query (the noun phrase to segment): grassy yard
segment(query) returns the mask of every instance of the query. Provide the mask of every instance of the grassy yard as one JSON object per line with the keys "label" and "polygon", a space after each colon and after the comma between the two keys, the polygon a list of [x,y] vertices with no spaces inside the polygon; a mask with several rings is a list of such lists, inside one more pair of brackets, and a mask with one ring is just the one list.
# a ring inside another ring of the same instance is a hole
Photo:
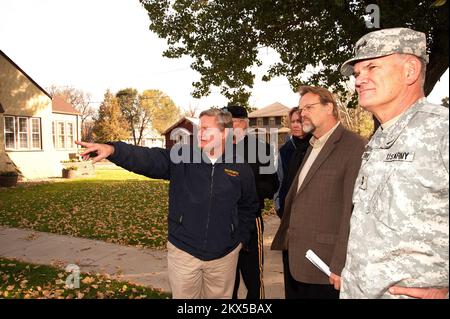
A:
{"label": "grassy yard", "polygon": [[104,275],[80,274],[79,288],[71,288],[67,287],[65,281],[69,274],[63,270],[49,266],[29,264],[8,259],[0,258],[0,298],[12,298],[37,299],[41,298],[50,299],[101,299],[105,298],[112,299],[156,299],[169,298],[170,295],[149,288],[113,280]]}
{"label": "grassy yard", "polygon": [[46,183],[35,183],[24,184],[14,188],[0,188],[0,225],[37,230],[47,232],[101,240],[109,242],[127,245],[160,248],[164,247],[167,236],[167,227],[166,223],[168,206],[167,194],[168,190],[168,182],[154,180],[119,169],[100,169],[96,170],[96,177],[75,179]]}
{"label": "grassy yard", "polygon": [[[101,240],[113,243],[141,247],[155,248],[159,249],[164,248],[167,238],[168,183],[164,181],[154,180],[119,169],[104,168],[100,165],[96,170],[96,178],[64,179],[59,179],[58,182],[26,183],[14,188],[0,188],[0,225],[54,233]],[[272,209],[272,202],[266,199],[266,214]]]}

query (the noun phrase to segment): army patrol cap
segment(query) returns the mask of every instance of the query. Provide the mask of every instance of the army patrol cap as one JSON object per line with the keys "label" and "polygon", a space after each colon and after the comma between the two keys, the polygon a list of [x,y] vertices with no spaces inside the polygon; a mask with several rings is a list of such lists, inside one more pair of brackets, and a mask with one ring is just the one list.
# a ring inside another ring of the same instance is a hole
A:
{"label": "army patrol cap", "polygon": [[232,118],[237,118],[244,119],[248,118],[248,113],[246,109],[243,106],[239,105],[229,105],[226,107],[222,109],[225,110],[231,113],[232,114]]}
{"label": "army patrol cap", "polygon": [[423,59],[427,64],[429,60],[426,50],[426,38],[425,33],[420,32],[407,28],[389,28],[371,32],[361,37],[356,43],[353,51],[354,57],[344,62],[340,69],[342,75],[349,76],[353,74],[353,67],[356,62],[363,60],[381,57],[396,53],[411,54]]}

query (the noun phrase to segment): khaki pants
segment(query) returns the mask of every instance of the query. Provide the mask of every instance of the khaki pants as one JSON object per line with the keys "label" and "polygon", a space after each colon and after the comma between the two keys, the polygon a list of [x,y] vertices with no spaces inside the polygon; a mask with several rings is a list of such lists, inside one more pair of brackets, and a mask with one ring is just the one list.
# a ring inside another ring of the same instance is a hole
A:
{"label": "khaki pants", "polygon": [[238,258],[241,244],[224,257],[218,259],[207,261],[203,261],[179,249],[169,242],[167,243],[168,255],[168,275],[173,297],[175,299],[231,299],[234,285]]}

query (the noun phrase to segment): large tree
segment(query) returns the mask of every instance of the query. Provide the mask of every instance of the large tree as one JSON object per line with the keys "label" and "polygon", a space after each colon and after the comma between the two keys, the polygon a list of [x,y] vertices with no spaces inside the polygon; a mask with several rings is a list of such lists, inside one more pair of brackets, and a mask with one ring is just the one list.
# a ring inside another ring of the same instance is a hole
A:
{"label": "large tree", "polygon": [[169,127],[177,121],[181,116],[181,111],[175,104],[170,97],[163,92],[159,90],[144,90],[140,96],[140,102],[143,108],[148,110],[152,127],[161,134]]}
{"label": "large tree", "polygon": [[108,89],[104,95],[104,99],[99,108],[98,115],[95,121],[93,129],[93,134],[95,142],[102,143],[110,141],[126,140],[129,136],[129,132],[128,125],[121,112],[119,104],[116,98]]}
{"label": "large tree", "polygon": [[348,91],[344,83],[346,79],[339,74],[339,66],[352,55],[352,48],[357,39],[366,33],[375,30],[367,28],[368,13],[366,9],[369,4],[377,4],[380,10],[380,28],[407,26],[426,33],[430,55],[425,88],[427,95],[448,67],[448,2],[444,0],[351,0],[214,0],[140,0],[147,11],[150,19],[150,29],[168,42],[169,48],[163,55],[172,58],[177,58],[187,55],[193,58],[192,68],[200,73],[201,77],[200,81],[193,83],[194,89],[193,96],[198,97],[208,95],[212,86],[220,87],[223,94],[232,102],[247,103],[255,77],[251,67],[262,65],[257,55],[260,48],[271,47],[279,54],[281,61],[271,66],[262,80],[268,80],[276,76],[286,76],[294,90],[300,84],[311,84],[328,86],[339,92]]}
{"label": "large tree", "polygon": [[83,141],[92,140],[92,124],[93,118],[96,112],[90,103],[91,95],[79,89],[69,86],[59,86],[51,85],[47,90],[51,96],[58,96],[62,97],[65,101],[73,106],[80,113],[81,121],[81,132]]}
{"label": "large tree", "polygon": [[140,145],[143,135],[145,128],[147,128],[150,123],[151,116],[150,115],[151,110],[147,106],[146,104],[141,103],[141,98],[137,90],[132,88],[129,88],[118,91],[116,94],[116,97],[120,106],[121,111],[129,126],[132,134],[134,145]]}
{"label": "large tree", "polygon": [[130,88],[120,90],[116,93],[116,97],[119,104],[123,116],[131,130],[133,139],[135,145],[140,145],[145,130],[151,126],[153,128],[160,133],[180,118],[181,114],[180,110],[166,94],[158,90],[145,90],[140,94],[136,89]]}

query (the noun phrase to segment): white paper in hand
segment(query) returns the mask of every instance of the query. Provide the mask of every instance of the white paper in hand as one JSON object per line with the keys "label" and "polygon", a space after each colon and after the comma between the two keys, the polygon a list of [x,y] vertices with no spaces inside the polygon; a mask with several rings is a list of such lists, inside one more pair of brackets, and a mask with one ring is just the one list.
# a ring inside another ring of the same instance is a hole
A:
{"label": "white paper in hand", "polygon": [[306,253],[306,258],[313,264],[322,271],[328,276],[330,276],[331,272],[328,265],[325,264],[312,250],[308,250]]}

